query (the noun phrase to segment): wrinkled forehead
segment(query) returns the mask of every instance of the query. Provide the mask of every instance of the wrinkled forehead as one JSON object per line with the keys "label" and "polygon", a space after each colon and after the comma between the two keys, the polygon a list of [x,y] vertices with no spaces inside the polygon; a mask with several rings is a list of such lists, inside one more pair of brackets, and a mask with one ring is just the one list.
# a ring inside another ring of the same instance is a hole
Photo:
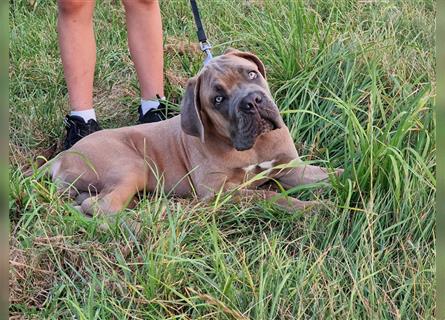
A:
{"label": "wrinkled forehead", "polygon": [[248,72],[253,71],[258,71],[257,65],[252,61],[233,55],[222,55],[210,61],[201,72],[202,82],[205,86],[215,87],[216,86],[222,85],[228,89],[232,86],[245,79]]}

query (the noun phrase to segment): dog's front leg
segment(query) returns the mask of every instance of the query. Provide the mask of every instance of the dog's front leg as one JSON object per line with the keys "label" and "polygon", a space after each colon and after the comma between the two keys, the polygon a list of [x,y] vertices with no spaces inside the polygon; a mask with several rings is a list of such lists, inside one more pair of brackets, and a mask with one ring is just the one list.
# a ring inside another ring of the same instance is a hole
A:
{"label": "dog's front leg", "polygon": [[[216,195],[220,192],[229,192],[234,196],[234,200],[239,202],[245,198],[252,198],[258,200],[265,200],[277,205],[289,211],[308,209],[321,204],[317,201],[302,201],[284,194],[270,190],[263,190],[239,188],[239,185],[235,183],[226,183],[224,184],[216,184],[212,187],[208,187],[199,189],[198,197],[205,202],[210,202],[214,200]],[[204,184],[200,184],[201,188]]]}
{"label": "dog's front leg", "polygon": [[260,190],[242,189],[236,191],[236,195],[235,199],[239,201],[241,197],[248,198],[252,198],[257,199],[266,200],[283,208],[289,211],[299,210],[303,210],[311,208],[321,204],[317,201],[302,201],[295,198],[274,191],[266,190]]}
{"label": "dog's front leg", "polygon": [[342,174],[344,170],[339,168],[334,171],[331,171],[327,168],[317,166],[309,165],[303,165],[290,169],[286,169],[282,175],[277,179],[282,185],[285,189],[289,189],[296,186],[301,185],[314,183],[326,180],[329,178],[329,174],[334,174],[338,176]]}

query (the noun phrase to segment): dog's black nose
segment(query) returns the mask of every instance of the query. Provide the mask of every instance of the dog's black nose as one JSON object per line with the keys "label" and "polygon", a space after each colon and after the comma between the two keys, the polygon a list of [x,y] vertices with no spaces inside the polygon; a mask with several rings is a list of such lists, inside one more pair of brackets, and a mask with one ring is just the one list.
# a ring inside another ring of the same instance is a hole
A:
{"label": "dog's black nose", "polygon": [[259,92],[251,92],[242,99],[239,106],[241,110],[245,112],[249,112],[249,111],[253,112],[256,107],[260,107],[262,103],[263,99],[262,94]]}

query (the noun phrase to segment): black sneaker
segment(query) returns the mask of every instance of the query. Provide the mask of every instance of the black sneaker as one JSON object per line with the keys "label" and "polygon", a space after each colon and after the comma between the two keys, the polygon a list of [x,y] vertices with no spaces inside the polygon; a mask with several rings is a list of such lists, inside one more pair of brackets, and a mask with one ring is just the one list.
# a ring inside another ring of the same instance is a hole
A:
{"label": "black sneaker", "polygon": [[161,100],[159,106],[148,111],[144,114],[142,113],[142,109],[140,105],[138,109],[139,117],[139,122],[140,124],[157,122],[167,119],[167,113],[166,106],[162,100]]}
{"label": "black sneaker", "polygon": [[67,131],[66,136],[64,143],[64,150],[71,148],[74,144],[84,137],[94,132],[101,130],[101,128],[95,120],[91,119],[85,122],[83,118],[78,116],[67,115],[64,120],[65,127]]}

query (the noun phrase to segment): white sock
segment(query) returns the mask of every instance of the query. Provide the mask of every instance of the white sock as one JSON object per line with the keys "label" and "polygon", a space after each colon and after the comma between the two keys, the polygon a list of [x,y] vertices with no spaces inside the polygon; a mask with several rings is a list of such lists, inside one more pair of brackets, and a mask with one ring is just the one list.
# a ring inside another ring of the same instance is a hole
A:
{"label": "white sock", "polygon": [[90,109],[79,111],[72,111],[71,110],[70,115],[74,116],[78,116],[84,119],[85,122],[88,122],[88,120],[92,119],[96,121],[96,117],[95,110],[92,108]]}
{"label": "white sock", "polygon": [[[160,104],[159,100],[160,99],[151,99],[147,100],[141,99],[141,105],[142,113],[143,115],[152,109],[158,108]],[[160,100],[165,100],[165,97],[162,97]]]}

